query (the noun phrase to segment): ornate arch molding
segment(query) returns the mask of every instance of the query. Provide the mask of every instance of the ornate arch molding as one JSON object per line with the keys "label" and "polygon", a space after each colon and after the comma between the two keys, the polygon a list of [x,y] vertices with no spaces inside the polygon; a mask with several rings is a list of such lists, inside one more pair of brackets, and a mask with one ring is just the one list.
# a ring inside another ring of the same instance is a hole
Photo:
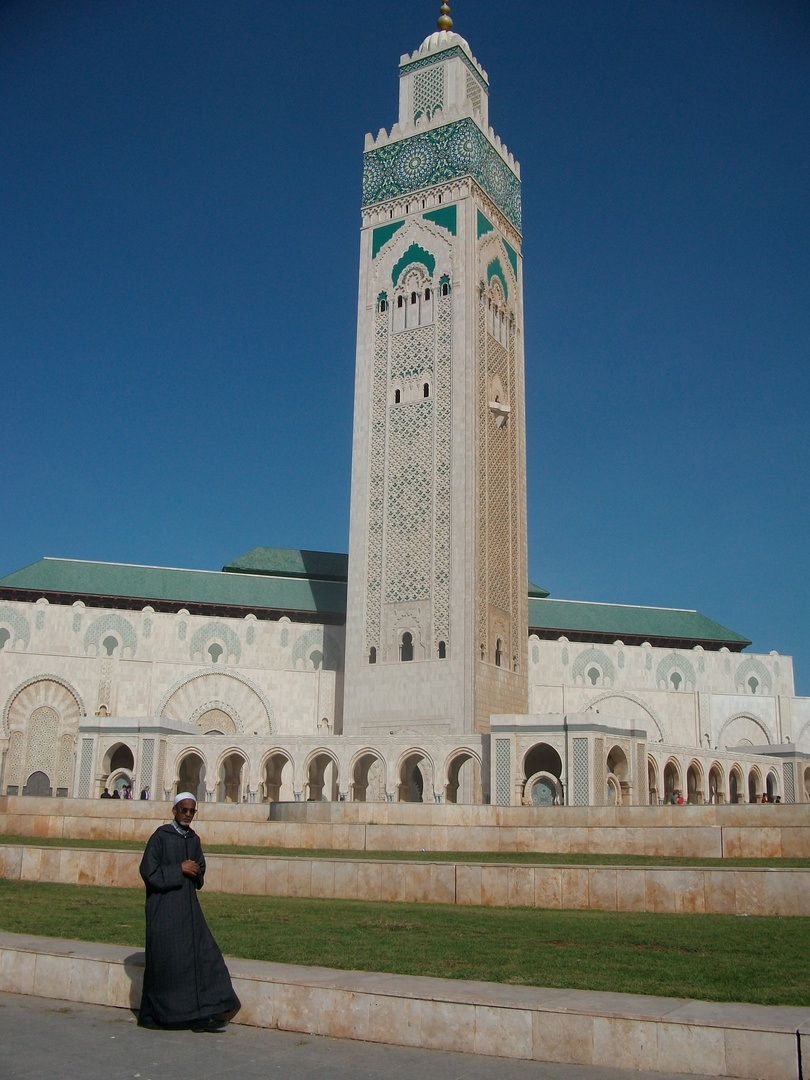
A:
{"label": "ornate arch molding", "polygon": [[470,747],[462,746],[454,749],[447,754],[444,763],[444,776],[447,777],[450,765],[460,757],[474,761],[483,769],[483,761],[481,755]]}
{"label": "ornate arch molding", "polygon": [[640,697],[628,691],[613,691],[609,690],[595,696],[579,710],[580,714],[585,713],[595,705],[612,698],[623,699],[630,701],[639,706],[653,722],[657,727],[661,742],[666,744],[669,740],[666,731],[666,726],[649,704]]}
{"label": "ornate arch molding", "polygon": [[12,640],[12,646],[16,646],[17,641],[22,641],[24,649],[28,647],[31,633],[29,624],[26,618],[17,610],[7,605],[2,605],[0,608],[0,625],[4,624],[13,631]]}
{"label": "ornate arch molding", "polygon": [[762,661],[754,657],[747,657],[737,668],[734,676],[735,686],[738,692],[749,693],[748,680],[749,676],[755,676],[758,680],[761,687],[770,693],[772,689],[772,677],[771,673]]}
{"label": "ornate arch molding", "polygon": [[24,691],[37,684],[50,682],[59,685],[69,693],[74,699],[80,718],[87,715],[84,704],[79,693],[67,679],[50,673],[46,673],[29,678],[13,690],[7,701],[2,714],[2,731],[5,736],[9,736],[9,717],[10,711],[15,701]]}
{"label": "ornate arch molding", "polygon": [[694,692],[696,688],[697,680],[695,670],[690,660],[674,652],[661,659],[656,668],[656,686],[660,687],[661,682],[668,683],[670,675],[677,670]]}
{"label": "ornate arch molding", "polygon": [[343,657],[342,650],[335,638],[321,627],[316,627],[301,635],[296,641],[291,652],[291,662],[294,669],[300,660],[306,665],[312,649],[317,648],[322,654],[321,669],[326,670],[341,671],[343,666]]}
{"label": "ornate arch molding", "polygon": [[[157,715],[163,719],[165,709],[173,696],[182,688],[195,680],[217,675],[237,681],[252,691],[260,700],[266,712],[270,734],[277,734],[273,707],[263,690],[251,680],[242,674],[229,669],[207,669],[186,675],[175,683],[163,695],[157,709]],[[230,705],[227,710],[237,724],[243,723]],[[241,728],[239,733],[244,733]]]}
{"label": "ornate arch molding", "polygon": [[741,712],[735,714],[724,722],[718,733],[716,746],[719,747],[723,746],[722,737],[728,728],[734,723],[739,720],[746,720],[751,722],[762,731],[765,738],[766,744],[771,745],[775,741],[772,736],[763,720],[749,712]]}
{"label": "ornate arch molding", "polygon": [[236,633],[226,624],[220,621],[212,621],[198,628],[192,636],[189,645],[189,655],[193,661],[198,653],[202,660],[207,645],[213,641],[221,641],[226,647],[226,663],[232,656],[237,664],[241,661],[241,643]]}
{"label": "ornate arch molding", "polygon": [[584,650],[578,654],[572,667],[572,676],[575,680],[578,676],[584,678],[588,665],[593,664],[599,667],[603,678],[609,679],[611,683],[615,682],[615,668],[612,660],[602,650],[591,647]]}
{"label": "ornate arch molding", "polygon": [[99,641],[104,633],[110,632],[116,634],[121,640],[121,653],[128,649],[131,657],[135,656],[137,645],[137,637],[132,623],[121,615],[113,612],[104,615],[94,620],[88,627],[84,636],[84,650],[87,655],[91,647],[95,647],[97,656]]}

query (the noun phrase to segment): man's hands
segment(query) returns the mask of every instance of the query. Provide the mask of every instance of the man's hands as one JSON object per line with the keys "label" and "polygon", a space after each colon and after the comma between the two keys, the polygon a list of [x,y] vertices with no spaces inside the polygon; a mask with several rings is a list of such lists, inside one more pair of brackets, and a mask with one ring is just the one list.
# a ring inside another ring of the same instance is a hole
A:
{"label": "man's hands", "polygon": [[181,862],[181,870],[184,875],[194,879],[199,875],[200,869],[198,863],[190,858]]}

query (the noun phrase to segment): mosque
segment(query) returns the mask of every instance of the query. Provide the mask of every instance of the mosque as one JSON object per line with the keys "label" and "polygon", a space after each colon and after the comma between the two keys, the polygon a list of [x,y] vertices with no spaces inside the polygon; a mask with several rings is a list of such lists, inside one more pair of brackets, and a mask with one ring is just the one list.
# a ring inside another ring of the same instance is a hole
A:
{"label": "mosque", "polygon": [[92,798],[126,784],[159,800],[190,789],[202,800],[230,803],[319,800],[493,803],[503,805],[652,805],[679,799],[694,803],[810,801],[810,699],[795,697],[791,657],[744,653],[749,640],[694,611],[565,601],[528,582],[520,167],[488,124],[489,80],[442,5],[437,31],[399,62],[399,118],[391,130],[365,137],[349,553],[256,548],[211,572],[45,558],[0,580],[0,794]]}

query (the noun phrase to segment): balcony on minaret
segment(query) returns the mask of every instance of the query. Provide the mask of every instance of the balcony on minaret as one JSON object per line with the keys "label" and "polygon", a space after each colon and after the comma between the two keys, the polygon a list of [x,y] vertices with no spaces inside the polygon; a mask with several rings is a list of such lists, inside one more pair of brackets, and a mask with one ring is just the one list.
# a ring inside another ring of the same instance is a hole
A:
{"label": "balcony on minaret", "polygon": [[404,55],[400,62],[400,90],[399,127],[404,135],[414,129],[442,123],[465,116],[471,116],[485,133],[488,128],[488,101],[489,87],[486,73],[474,57],[466,40],[452,31],[441,30],[429,36],[412,55]]}

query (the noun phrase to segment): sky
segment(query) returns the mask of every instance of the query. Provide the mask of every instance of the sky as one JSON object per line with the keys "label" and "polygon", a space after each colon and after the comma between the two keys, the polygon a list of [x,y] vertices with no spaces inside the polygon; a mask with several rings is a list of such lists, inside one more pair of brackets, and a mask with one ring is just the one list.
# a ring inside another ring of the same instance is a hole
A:
{"label": "sky", "polygon": [[[397,120],[399,59],[434,30],[439,0],[306,0],[0,0],[0,576],[46,556],[216,570],[257,545],[347,551],[363,136]],[[530,578],[559,598],[695,609],[753,640],[752,651],[794,655],[797,693],[810,694],[808,587],[810,383],[810,2],[790,0],[452,0],[454,23],[491,79],[490,122],[522,166]]]}

